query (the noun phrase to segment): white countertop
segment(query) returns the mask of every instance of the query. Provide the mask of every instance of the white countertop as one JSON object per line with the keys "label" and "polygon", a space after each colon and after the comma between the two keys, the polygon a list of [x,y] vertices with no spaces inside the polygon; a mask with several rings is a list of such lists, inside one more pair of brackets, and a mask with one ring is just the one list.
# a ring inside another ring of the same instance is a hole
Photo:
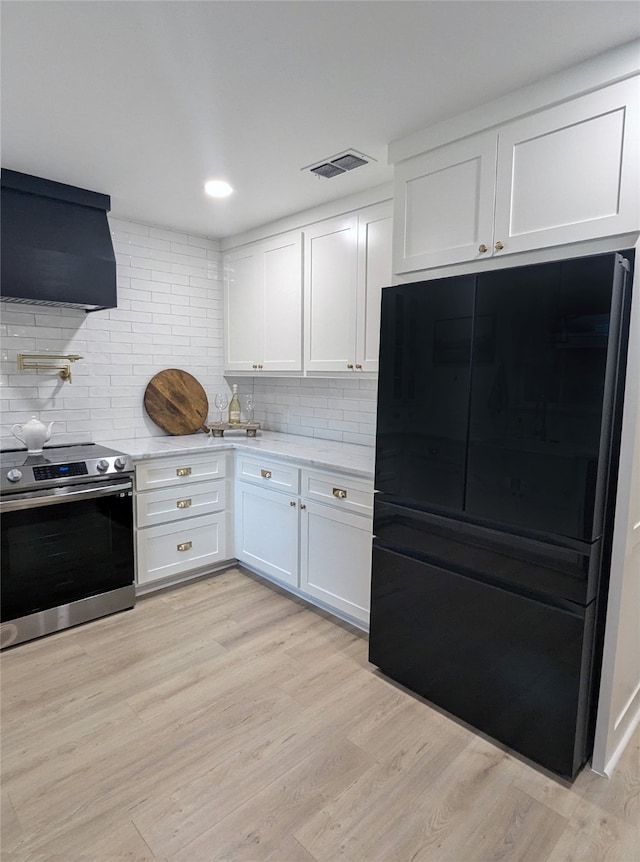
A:
{"label": "white countertop", "polygon": [[186,453],[200,453],[212,450],[235,449],[249,453],[261,454],[294,460],[306,466],[335,469],[343,471],[369,479],[373,479],[375,450],[371,447],[269,431],[258,431],[258,437],[250,438],[243,432],[227,433],[224,438],[214,438],[203,433],[181,436],[156,436],[110,441],[103,445],[130,455],[134,461]]}

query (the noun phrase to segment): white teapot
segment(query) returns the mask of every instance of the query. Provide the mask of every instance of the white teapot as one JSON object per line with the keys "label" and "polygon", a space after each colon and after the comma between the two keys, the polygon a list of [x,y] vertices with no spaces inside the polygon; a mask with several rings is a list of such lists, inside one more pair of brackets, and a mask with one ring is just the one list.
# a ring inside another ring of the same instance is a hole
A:
{"label": "white teapot", "polygon": [[41,454],[44,443],[48,442],[51,436],[52,431],[53,421],[46,425],[39,420],[36,416],[32,416],[30,420],[23,425],[14,424],[11,429],[14,436],[21,442],[26,445],[29,454]]}

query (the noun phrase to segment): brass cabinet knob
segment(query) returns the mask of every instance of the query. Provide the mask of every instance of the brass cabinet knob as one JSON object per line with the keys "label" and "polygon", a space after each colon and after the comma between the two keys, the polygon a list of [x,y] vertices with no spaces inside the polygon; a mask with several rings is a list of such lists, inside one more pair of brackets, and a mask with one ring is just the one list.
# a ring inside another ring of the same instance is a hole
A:
{"label": "brass cabinet knob", "polygon": [[484,244],[480,244],[478,248],[478,251],[481,253],[485,253],[488,251],[488,247]]}
{"label": "brass cabinet knob", "polygon": [[500,241],[499,241],[495,243],[495,248],[496,250],[500,250],[504,249],[504,244]]}
{"label": "brass cabinet knob", "polygon": [[306,508],[306,505],[303,503],[300,504],[300,509],[303,510],[307,509]]}
{"label": "brass cabinet knob", "polygon": [[177,551],[182,552],[189,551],[192,547],[192,543],[193,542],[189,541],[188,542],[184,542],[177,545]]}
{"label": "brass cabinet knob", "polygon": [[350,363],[347,364],[347,369],[348,369],[352,370],[354,367],[354,365]]}
{"label": "brass cabinet knob", "polygon": [[182,509],[189,508],[192,504],[192,500],[190,499],[185,499],[183,500],[179,500],[176,504],[177,508]]}
{"label": "brass cabinet knob", "polygon": [[290,501],[289,505],[291,506],[289,507],[294,507],[296,506],[296,502],[294,501]]}
{"label": "brass cabinet knob", "polygon": [[176,469],[176,475],[179,477],[183,477],[191,475],[191,471],[192,473],[191,467],[185,467],[181,468]]}
{"label": "brass cabinet knob", "polygon": [[333,488],[333,494],[336,498],[341,499],[346,499],[348,493],[344,490],[339,488]]}
{"label": "brass cabinet knob", "polygon": [[253,363],[252,368],[254,369],[258,369],[258,365],[255,363]]}
{"label": "brass cabinet knob", "polygon": [[266,479],[270,479],[272,474],[270,470],[261,469],[261,477]]}
{"label": "brass cabinet knob", "polygon": [[360,370],[362,369],[362,365],[360,364],[356,364],[356,369]]}
{"label": "brass cabinet knob", "polygon": [[258,364],[258,369],[261,370],[263,369],[263,365],[262,364]]}

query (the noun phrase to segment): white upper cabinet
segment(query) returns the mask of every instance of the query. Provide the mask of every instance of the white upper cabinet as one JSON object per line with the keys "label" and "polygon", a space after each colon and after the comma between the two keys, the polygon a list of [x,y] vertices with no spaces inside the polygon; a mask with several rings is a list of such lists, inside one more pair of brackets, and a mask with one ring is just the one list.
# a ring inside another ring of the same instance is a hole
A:
{"label": "white upper cabinet", "polygon": [[302,372],[302,241],[300,232],[294,232],[228,252],[225,256],[224,308],[225,324],[224,372],[298,372]]}
{"label": "white upper cabinet", "polygon": [[258,280],[258,249],[253,246],[231,252],[225,257],[224,290],[225,331],[224,336],[224,363],[225,371],[240,371],[251,370],[252,364],[257,364],[257,355],[261,348],[257,346],[261,344],[264,321],[264,291]]}
{"label": "white upper cabinet", "polygon": [[403,273],[633,232],[640,229],[638,162],[639,158],[638,111],[640,103],[639,77],[635,77],[481,132],[398,163],[395,172],[396,193],[395,202],[394,272]]}
{"label": "white upper cabinet", "polygon": [[381,292],[382,288],[391,284],[392,237],[392,206],[391,201],[367,208],[358,214],[358,276],[357,295],[355,371],[378,372],[378,365],[380,316]]}
{"label": "white upper cabinet", "polygon": [[391,282],[392,210],[391,201],[361,209],[358,213],[321,222],[305,230],[305,372],[335,373],[376,372],[378,363],[380,304],[380,290]]}
{"label": "white upper cabinet", "polygon": [[357,237],[358,223],[356,214],[320,222],[305,230],[304,263],[305,336],[305,371],[340,372],[354,369],[357,287]]}
{"label": "white upper cabinet", "polygon": [[639,145],[638,134],[639,78],[626,81],[511,123],[499,130],[498,147],[494,245],[501,243],[504,247],[503,252],[516,252],[614,235],[638,230],[640,189],[638,174]]}
{"label": "white upper cabinet", "polygon": [[392,202],[388,200],[341,216],[313,223],[303,229],[237,248],[225,254],[224,309],[225,330],[224,373],[255,375],[269,373],[296,376],[311,374],[329,376],[377,371],[381,288],[391,284],[392,232]]}
{"label": "white upper cabinet", "polygon": [[407,272],[471,260],[487,255],[493,232],[493,215],[496,169],[496,134],[492,132],[476,135],[410,159],[396,166],[394,252],[395,272]]}

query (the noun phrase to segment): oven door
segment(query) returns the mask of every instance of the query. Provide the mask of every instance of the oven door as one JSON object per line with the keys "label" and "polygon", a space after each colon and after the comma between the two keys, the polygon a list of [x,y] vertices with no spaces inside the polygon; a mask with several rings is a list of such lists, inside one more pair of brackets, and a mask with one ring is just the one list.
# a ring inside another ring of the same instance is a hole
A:
{"label": "oven door", "polygon": [[131,585],[134,577],[132,481],[120,477],[118,481],[71,486],[14,495],[0,502],[1,522],[1,609],[3,623]]}

